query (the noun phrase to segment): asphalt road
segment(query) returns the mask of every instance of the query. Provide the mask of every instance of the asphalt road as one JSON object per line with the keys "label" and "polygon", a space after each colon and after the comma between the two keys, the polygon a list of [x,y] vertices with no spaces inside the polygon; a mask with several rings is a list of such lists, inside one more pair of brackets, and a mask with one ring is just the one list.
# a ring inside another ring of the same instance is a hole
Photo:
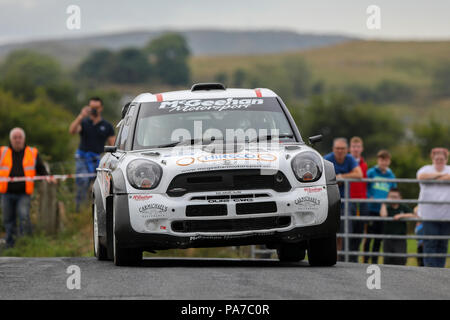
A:
{"label": "asphalt road", "polygon": [[[368,265],[347,263],[338,263],[335,267],[323,268],[312,268],[305,262],[293,264],[282,264],[275,260],[201,259],[166,259],[160,258],[146,259],[139,267],[116,267],[110,262],[100,262],[92,258],[0,258],[0,299],[236,299],[450,299],[450,269],[441,269],[389,266],[380,265],[381,289],[367,289],[367,279],[370,275],[366,272]],[[80,289],[69,290],[66,283],[69,276],[66,269],[73,264],[80,268]]]}

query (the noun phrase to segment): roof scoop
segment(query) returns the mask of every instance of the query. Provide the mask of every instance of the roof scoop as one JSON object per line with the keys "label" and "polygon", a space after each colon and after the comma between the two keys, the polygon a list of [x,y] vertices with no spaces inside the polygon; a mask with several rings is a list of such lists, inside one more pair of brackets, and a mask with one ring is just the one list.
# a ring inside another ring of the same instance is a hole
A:
{"label": "roof scoop", "polygon": [[219,83],[196,83],[198,84],[194,84],[191,88],[191,92],[197,91],[210,90],[226,90],[225,86],[223,84]]}

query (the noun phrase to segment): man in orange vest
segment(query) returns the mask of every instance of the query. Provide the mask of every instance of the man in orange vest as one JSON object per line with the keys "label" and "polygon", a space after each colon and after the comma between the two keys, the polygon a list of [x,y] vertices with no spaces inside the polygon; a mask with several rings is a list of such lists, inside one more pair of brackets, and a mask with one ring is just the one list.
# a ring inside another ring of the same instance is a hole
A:
{"label": "man in orange vest", "polygon": [[[32,233],[30,218],[30,199],[34,189],[34,181],[14,182],[0,181],[0,194],[2,194],[2,203],[3,221],[6,232],[6,248],[14,246],[16,235],[16,225],[17,215],[19,218],[19,235],[30,234]],[[10,131],[10,145],[0,147],[0,178],[17,177],[34,177],[37,175],[49,175],[42,161],[39,156],[37,149],[25,145],[25,133],[23,129],[19,128],[15,128]]]}

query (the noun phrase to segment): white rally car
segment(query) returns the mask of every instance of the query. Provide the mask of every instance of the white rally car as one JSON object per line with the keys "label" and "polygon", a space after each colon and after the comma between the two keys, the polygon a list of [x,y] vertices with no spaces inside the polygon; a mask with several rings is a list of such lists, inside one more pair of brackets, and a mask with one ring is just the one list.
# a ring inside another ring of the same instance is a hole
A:
{"label": "white rally car", "polygon": [[[299,261],[304,259],[307,251],[310,265],[327,266],[336,264],[336,235],[340,222],[340,198],[333,165],[312,148],[304,143],[293,119],[284,103],[273,91],[266,89],[227,89],[221,84],[195,84],[191,90],[169,92],[158,94],[141,94],[124,107],[115,146],[106,147],[98,169],[93,191],[94,252],[99,260],[114,260],[116,265],[131,265],[141,261],[143,252],[175,248],[234,246],[261,244],[276,250],[280,261]],[[310,145],[319,140],[321,136],[309,137]]]}

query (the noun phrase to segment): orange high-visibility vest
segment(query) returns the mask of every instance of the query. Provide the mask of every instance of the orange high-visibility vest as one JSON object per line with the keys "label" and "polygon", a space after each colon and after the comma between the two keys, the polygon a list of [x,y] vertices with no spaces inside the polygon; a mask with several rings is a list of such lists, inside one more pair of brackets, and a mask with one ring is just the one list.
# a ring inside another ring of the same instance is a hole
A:
{"label": "orange high-visibility vest", "polygon": [[[22,163],[25,177],[36,177],[36,162],[38,151],[36,148],[29,147],[27,146],[24,151],[24,155]],[[4,146],[0,148],[0,177],[9,177],[11,170],[13,165],[12,152],[11,148]],[[25,190],[26,194],[31,195],[34,190],[34,181],[25,181]],[[8,188],[8,182],[0,181],[0,193],[6,193]]]}

